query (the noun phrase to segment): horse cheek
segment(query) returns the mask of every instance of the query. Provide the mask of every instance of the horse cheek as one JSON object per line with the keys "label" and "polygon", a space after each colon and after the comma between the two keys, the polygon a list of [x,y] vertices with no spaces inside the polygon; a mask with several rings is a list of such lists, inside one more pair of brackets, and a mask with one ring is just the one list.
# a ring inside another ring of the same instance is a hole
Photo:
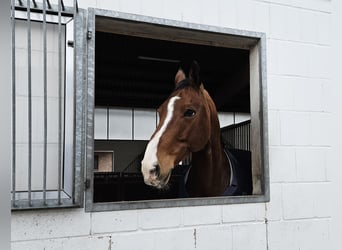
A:
{"label": "horse cheek", "polygon": [[192,139],[191,137],[192,144],[191,142],[190,148],[192,152],[196,152],[202,150],[208,142],[209,140],[209,134],[204,130],[204,126],[199,126],[197,130],[192,134],[191,135]]}
{"label": "horse cheek", "polygon": [[197,133],[198,138],[197,138],[199,146],[201,147],[200,150],[203,149],[208,142],[210,138],[210,134],[209,132],[211,127],[209,122],[200,122],[198,127],[197,128]]}

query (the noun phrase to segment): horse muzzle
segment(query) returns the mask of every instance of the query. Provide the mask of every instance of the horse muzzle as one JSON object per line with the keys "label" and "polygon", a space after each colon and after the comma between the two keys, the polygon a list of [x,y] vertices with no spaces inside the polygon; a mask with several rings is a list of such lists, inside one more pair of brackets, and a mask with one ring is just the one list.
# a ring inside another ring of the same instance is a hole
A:
{"label": "horse muzzle", "polygon": [[144,179],[145,184],[158,188],[158,189],[162,189],[166,187],[170,179],[171,175],[171,170],[165,175],[161,175],[160,170],[160,166],[156,164],[157,165],[155,165],[149,169],[146,168],[146,166],[142,165],[142,171]]}

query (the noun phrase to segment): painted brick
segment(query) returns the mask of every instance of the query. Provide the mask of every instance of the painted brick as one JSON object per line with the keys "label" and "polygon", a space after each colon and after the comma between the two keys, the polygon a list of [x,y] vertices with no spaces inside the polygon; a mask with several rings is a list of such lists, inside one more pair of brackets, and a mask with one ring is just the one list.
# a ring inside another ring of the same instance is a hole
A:
{"label": "painted brick", "polygon": [[254,29],[253,30],[257,32],[263,32],[267,34],[269,34],[270,26],[270,12],[269,5],[264,3],[261,3],[253,2],[252,10],[253,9],[255,13],[254,25]]}
{"label": "painted brick", "polygon": [[164,209],[154,209],[142,210],[138,212],[139,226],[140,228],[145,229],[169,228],[175,227],[179,227],[181,224],[181,216],[182,212],[181,208],[168,208]]}
{"label": "painted brick", "polygon": [[311,113],[310,118],[310,120],[312,128],[312,144],[316,146],[329,146],[331,142],[331,136],[333,136],[331,132],[332,130],[332,125],[331,118],[332,120],[332,115],[328,113]]}
{"label": "painted brick", "polygon": [[[28,73],[27,60],[28,53],[26,48],[18,48],[18,46],[16,46],[15,53],[21,56],[16,56],[16,76],[15,74],[16,80],[16,95],[21,97],[23,96],[27,96],[28,94],[28,81],[27,77]],[[26,40],[23,37],[22,39]],[[18,39],[18,38],[19,37],[15,38]]]}
{"label": "painted brick", "polygon": [[[39,50],[35,50],[31,51],[31,63],[32,85],[32,96],[37,97],[39,96],[42,97],[44,96],[44,92],[43,71],[41,65],[43,65],[43,54],[41,49]],[[43,31],[37,30],[38,32],[42,32]]]}
{"label": "painted brick", "polygon": [[304,8],[321,12],[330,12],[332,11],[331,2],[330,0],[309,0],[297,1],[293,0],[293,5]]}
{"label": "painted brick", "polygon": [[300,30],[300,40],[302,41],[316,43],[318,42],[318,30],[316,25],[313,25],[311,24],[316,22],[317,15],[315,12],[307,11],[300,11],[300,24],[299,22]]}
{"label": "painted brick", "polygon": [[330,80],[321,80],[322,84],[322,99],[323,111],[326,112],[332,112],[334,107],[334,97],[336,93],[334,93],[331,82]]}
{"label": "painted brick", "polygon": [[100,0],[98,1],[97,2],[97,8],[111,10],[116,11],[120,11],[120,6],[119,1],[106,1]]}
{"label": "painted brick", "polygon": [[[175,1],[165,1],[164,0],[163,7],[164,18],[174,20],[182,20],[182,12],[183,10],[182,5]],[[125,1],[125,2],[130,3],[130,2]],[[128,5],[130,5],[129,3]]]}
{"label": "painted brick", "polygon": [[269,142],[270,146],[276,145],[280,145],[281,143],[280,121],[279,112],[277,111],[269,111],[268,114],[268,122],[269,138]]}
{"label": "painted brick", "polygon": [[185,230],[181,229],[179,230],[155,231],[145,232],[141,232],[125,234],[116,234],[112,235],[112,245],[110,249],[119,250],[123,249],[128,250],[163,249],[196,249],[196,229],[191,229]]}
{"label": "painted brick", "polygon": [[53,144],[57,145],[58,141],[58,115],[57,117],[58,111],[59,99],[57,98],[48,98],[47,101],[47,112],[48,116],[47,127],[47,140],[48,144]]}
{"label": "painted brick", "polygon": [[331,62],[332,54],[332,50],[330,47],[326,46],[317,46],[311,45],[313,46],[307,46],[305,49],[306,54],[308,61],[308,71],[309,69],[308,76],[327,79],[331,78],[332,72],[331,74],[332,66]]}
{"label": "painted brick", "polygon": [[323,111],[323,99],[322,84],[320,79],[306,78],[295,78],[291,80],[294,88],[294,110],[303,111]]}
{"label": "painted brick", "polygon": [[141,14],[142,2],[141,0],[132,0],[128,1],[120,1],[120,10],[123,12],[137,14]]}
{"label": "painted brick", "polygon": [[277,62],[278,69],[277,70],[278,74],[286,75],[305,76],[310,76],[309,71],[309,62],[310,52],[315,54],[315,51],[310,51],[308,48],[313,47],[306,44],[301,44],[293,42],[281,41],[277,41],[276,51],[272,51],[271,53],[276,53],[278,61]]}
{"label": "painted brick", "polygon": [[310,114],[302,112],[282,112],[280,115],[281,142],[282,145],[311,145],[312,141],[311,124]]}
{"label": "painted brick", "polygon": [[290,221],[274,222],[270,222],[268,226],[269,238],[269,249],[276,250],[287,250],[292,249],[311,250],[315,250],[330,249],[330,243],[329,239],[330,231],[329,233],[330,221],[328,220],[305,220],[303,221]]}
{"label": "painted brick", "polygon": [[157,248],[154,247],[155,236],[155,233],[151,231],[152,232],[139,232],[123,234],[113,234],[112,237],[112,241],[111,248],[109,249],[116,250],[143,250],[148,249],[152,250]]}
{"label": "painted brick", "polygon": [[12,214],[12,241],[25,240],[30,240],[52,238],[82,236],[89,235],[90,229],[90,214],[84,212],[84,209],[69,209],[65,210],[34,211],[17,212]]}
{"label": "painted brick", "polygon": [[183,208],[183,224],[187,226],[188,225],[204,225],[217,224],[221,222],[221,206],[199,206],[195,207],[187,207]]}
{"label": "painted brick", "polygon": [[271,184],[270,187],[270,202],[266,203],[266,217],[268,221],[281,220],[283,215],[282,198],[282,185],[280,184]]}
{"label": "painted brick", "polygon": [[44,114],[44,99],[41,97],[33,97],[32,100],[32,142],[35,143],[43,143],[44,141],[44,136],[43,132],[44,128],[44,118],[42,114]]}
{"label": "painted brick", "polygon": [[299,40],[300,36],[300,31],[301,33],[299,22],[300,24],[300,15],[301,11],[297,9],[290,7],[283,6],[277,5],[271,5],[270,8],[270,36],[273,38],[287,40]]}
{"label": "painted brick", "polygon": [[268,79],[268,105],[270,109],[285,110],[292,110],[294,106],[294,94],[296,86],[295,87],[294,79],[289,77],[275,76],[270,76]]}
{"label": "painted brick", "polygon": [[304,0],[300,1],[292,0],[257,0],[264,2],[264,1],[269,2],[273,4],[279,4],[285,6],[291,6],[294,8],[304,8],[308,10],[314,10],[322,12],[330,12],[332,8],[331,9],[331,4],[329,0]]}
{"label": "painted brick", "polygon": [[322,183],[321,185],[317,185],[315,190],[316,192],[314,207],[315,216],[318,217],[331,217],[332,215],[332,208],[333,200],[334,200],[331,195],[333,190],[332,187],[331,183],[327,182],[326,184]]}
{"label": "painted brick", "polygon": [[138,226],[138,220],[137,211],[131,210],[126,211],[119,211],[109,212],[91,213],[91,233],[93,234],[104,233],[119,232],[132,231],[137,230]]}
{"label": "painted brick", "polygon": [[268,38],[266,41],[266,48],[267,46],[266,53],[266,58],[267,71],[269,76],[271,75],[278,74],[278,57],[279,51],[278,53],[279,42],[273,39]]}
{"label": "painted brick", "polygon": [[326,174],[327,162],[326,164],[327,148],[296,148],[296,160],[297,180],[305,182],[312,181],[327,181]]}
{"label": "painted brick", "polygon": [[[340,169],[339,167],[338,170],[334,170],[336,169],[336,162],[339,162],[341,156],[339,150],[337,154],[335,150],[337,150],[333,144],[332,148],[327,148],[326,151],[326,180],[331,182],[334,178],[334,171],[339,171]],[[338,137],[337,140],[340,140]],[[337,126],[339,126],[338,124]]]}
{"label": "painted brick", "polygon": [[[27,123],[28,117],[28,109],[27,111],[28,98],[23,96],[16,97],[16,105],[17,109],[16,116],[17,121],[16,124],[16,139],[17,143],[28,143],[28,127]],[[32,141],[35,143],[42,143],[43,141],[43,97],[32,97]],[[58,108],[58,98],[48,98],[47,103],[48,101],[48,136],[47,134],[48,143],[56,143],[58,136]]]}
{"label": "painted brick", "polygon": [[19,242],[13,242],[11,246],[11,250],[43,250],[47,249],[52,250],[91,250],[95,249],[100,250],[106,250],[110,249],[110,237],[77,237],[75,238],[63,238],[57,239],[39,240]]}
{"label": "painted brick", "polygon": [[219,9],[218,0],[213,0],[209,1],[205,0],[201,0],[198,4],[200,4],[201,10],[201,19],[200,19],[202,24],[212,25],[217,26],[219,25]]}
{"label": "painted brick", "polygon": [[291,183],[283,185],[283,199],[284,219],[296,219],[328,217],[330,216],[330,202],[329,194],[331,190],[329,183]]}
{"label": "painted brick", "polygon": [[239,29],[252,30],[252,31],[263,32],[268,32],[269,28],[269,9],[267,4],[251,1],[237,1],[237,24]]}
{"label": "painted brick", "polygon": [[16,111],[17,109],[16,116],[16,142],[22,144],[22,143],[27,144],[28,142],[28,127],[27,123],[28,119],[28,111],[27,109],[28,99],[29,98],[20,96],[16,98]]}
{"label": "painted brick", "polygon": [[269,43],[270,45],[268,55],[273,56],[269,59],[273,62],[267,65],[271,65],[270,73],[273,73],[283,75],[300,76],[307,77],[324,78],[328,79],[331,75],[331,64],[330,55],[331,51],[330,47],[317,45],[294,42],[277,40],[270,40]]}
{"label": "painted brick", "polygon": [[219,3],[219,18],[220,26],[232,28],[236,28],[237,26],[237,14],[235,10],[236,10],[237,6],[237,0],[219,0],[218,5]]}
{"label": "painted brick", "polygon": [[141,14],[144,15],[158,17],[163,17],[163,1],[157,0],[150,0],[148,1],[143,1],[141,5]]}
{"label": "painted brick", "polygon": [[295,149],[291,147],[270,147],[269,152],[269,163],[270,175],[270,179],[272,183],[277,182],[288,182],[295,181],[296,179],[296,166]]}
{"label": "painted brick", "polygon": [[197,228],[195,232],[196,238],[196,247],[194,248],[201,250],[222,250],[233,249],[232,246],[233,241],[232,236],[232,230],[231,226],[214,226],[212,227],[203,227]]}
{"label": "painted brick", "polygon": [[267,249],[266,234],[266,225],[264,224],[249,224],[245,225],[240,225],[234,226],[232,227],[233,235],[233,248],[231,249],[238,250],[244,250],[248,249],[259,250],[263,250]]}
{"label": "painted brick", "polygon": [[[26,191],[28,183],[28,173],[27,169],[28,161],[28,144],[18,144],[16,147],[16,160],[17,164],[16,171],[16,191]],[[57,189],[58,185],[58,181],[55,177],[58,173],[58,161],[57,156],[58,148],[57,144],[47,144],[47,189]],[[43,151],[43,144],[33,144],[32,149],[32,189],[42,189],[43,175],[43,165],[41,156]]]}
{"label": "painted brick", "polygon": [[224,223],[248,222],[263,221],[264,221],[265,217],[265,204],[263,203],[258,203],[254,204],[238,204],[226,205],[222,207],[222,219]]}
{"label": "painted brick", "polygon": [[200,5],[199,5],[197,0],[187,0],[189,1],[184,1],[181,3],[182,7],[182,21],[190,22],[195,23],[200,23],[201,14],[201,10]]}
{"label": "painted brick", "polygon": [[188,250],[195,249],[196,247],[196,233],[195,229],[178,229],[174,230],[169,230],[165,231],[155,232],[155,238],[154,236],[155,242],[154,241],[155,248],[153,249],[157,250],[161,249],[166,250],[171,250],[184,249]]}
{"label": "painted brick", "polygon": [[[272,20],[270,23],[270,35],[272,38],[286,40],[298,41],[311,43],[328,45],[330,42],[331,33],[330,28],[330,21],[331,15],[328,13],[322,13],[318,12],[308,11],[298,8],[294,8],[290,6],[271,5],[270,10],[270,20]],[[317,23],[317,25],[312,25],[313,23]]]}
{"label": "painted brick", "polygon": [[332,21],[331,23],[332,16],[331,14],[321,13],[317,13],[315,19],[316,26],[317,28],[317,43],[322,44],[328,45],[332,44],[331,40],[332,36]]}

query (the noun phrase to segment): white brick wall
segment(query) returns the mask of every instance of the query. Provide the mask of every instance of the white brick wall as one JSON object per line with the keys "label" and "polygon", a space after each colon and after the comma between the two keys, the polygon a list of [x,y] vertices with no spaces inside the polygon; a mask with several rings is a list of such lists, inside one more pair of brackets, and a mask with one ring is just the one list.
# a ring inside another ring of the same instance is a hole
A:
{"label": "white brick wall", "polygon": [[276,250],[303,249],[310,250],[314,250],[331,249],[329,237],[330,230],[329,229],[330,220],[326,219],[314,219],[310,220],[298,220],[290,221],[274,222],[270,222],[268,227],[269,237],[268,236],[269,242],[269,249]]}
{"label": "white brick wall", "polygon": [[268,115],[269,133],[270,181],[271,201],[266,204],[251,204],[158,209],[131,211],[87,213],[80,209],[27,212],[14,212],[12,219],[12,249],[175,249],[268,249],[275,250],[304,249],[313,250],[330,249],[331,227],[331,190],[332,168],[339,167],[337,163],[330,160],[331,150],[330,126],[333,103],[331,52],[332,36],[331,23],[333,10],[329,0],[233,0],[195,1],[150,1],[146,0],[124,1],[87,0],[79,1],[80,7],[97,7],[138,14],[219,26],[265,32],[267,39],[267,70],[269,110]]}

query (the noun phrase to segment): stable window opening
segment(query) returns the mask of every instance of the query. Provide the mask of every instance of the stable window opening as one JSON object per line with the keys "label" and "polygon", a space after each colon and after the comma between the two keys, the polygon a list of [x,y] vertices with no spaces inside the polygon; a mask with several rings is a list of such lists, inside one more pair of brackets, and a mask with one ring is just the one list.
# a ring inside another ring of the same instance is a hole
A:
{"label": "stable window opening", "polygon": [[[268,199],[267,164],[264,157],[267,153],[265,145],[264,122],[263,78],[264,34],[217,28],[218,33],[212,31],[213,27],[200,26],[183,23],[175,25],[165,25],[165,20],[149,19],[145,17],[136,16],[134,21],[124,14],[91,9],[90,13],[88,34],[91,34],[88,45],[88,80],[92,99],[88,100],[88,106],[93,112],[92,119],[93,128],[88,131],[92,133],[87,145],[92,145],[92,149],[87,151],[87,174],[86,211],[95,211],[152,207],[199,205],[209,204],[204,198],[187,199],[180,196],[185,174],[175,168],[170,178],[170,183],[167,189],[159,190],[144,183],[141,171],[141,164],[147,144],[159,121],[157,109],[173,91],[175,75],[180,64],[194,60],[199,63],[201,80],[214,101],[218,112],[222,138],[230,149],[244,152],[239,160],[251,174],[245,176],[244,191],[241,196],[212,197],[210,204],[219,204],[264,201]],[[103,166],[112,165],[111,171],[100,171],[100,152],[115,152],[102,161]],[[192,160],[188,158],[188,162],[181,161],[180,165],[187,165]]]}

